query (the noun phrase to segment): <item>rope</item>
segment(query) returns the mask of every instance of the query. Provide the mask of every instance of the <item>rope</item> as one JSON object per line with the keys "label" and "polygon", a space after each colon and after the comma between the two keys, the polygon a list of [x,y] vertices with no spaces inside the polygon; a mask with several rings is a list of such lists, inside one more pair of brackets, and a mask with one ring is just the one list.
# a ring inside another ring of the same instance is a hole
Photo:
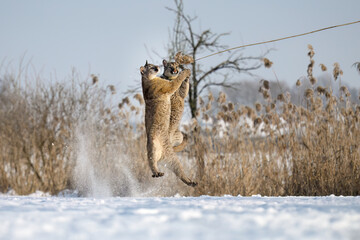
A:
{"label": "rope", "polygon": [[260,42],[249,44],[239,46],[227,49],[201,57],[195,60],[197,61],[203,59],[219,54],[237,49],[246,47],[264,44],[268,43],[275,42],[287,39],[298,37],[311,34],[322,31],[334,28],[341,27],[358,23],[360,23],[360,19],[359,21],[356,21],[332,26],[319,29],[308,32],[290,36],[280,38],[272,40]]}

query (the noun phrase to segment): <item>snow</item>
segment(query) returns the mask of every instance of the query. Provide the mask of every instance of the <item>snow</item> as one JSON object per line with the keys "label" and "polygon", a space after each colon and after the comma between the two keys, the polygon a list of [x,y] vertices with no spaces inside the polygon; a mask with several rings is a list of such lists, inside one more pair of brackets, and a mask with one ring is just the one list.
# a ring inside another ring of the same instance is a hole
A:
{"label": "snow", "polygon": [[233,197],[229,196],[219,197],[204,196],[200,197],[138,198],[123,198],[119,197],[101,198],[87,198],[75,197],[71,194],[66,194],[62,197],[52,197],[39,192],[30,196],[22,196],[0,195],[0,239],[168,239],[312,239],[357,239],[360,234],[360,197],[338,197],[334,196],[318,197],[262,197],[257,195],[250,197]]}

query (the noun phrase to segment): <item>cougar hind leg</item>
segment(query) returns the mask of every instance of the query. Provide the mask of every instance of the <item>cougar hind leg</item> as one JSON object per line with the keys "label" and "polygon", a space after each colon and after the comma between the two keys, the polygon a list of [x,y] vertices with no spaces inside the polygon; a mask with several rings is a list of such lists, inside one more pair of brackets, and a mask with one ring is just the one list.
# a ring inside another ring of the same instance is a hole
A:
{"label": "cougar hind leg", "polygon": [[174,172],[176,176],[182,180],[183,182],[189,186],[195,187],[197,184],[198,183],[191,180],[191,179],[186,176],[178,158],[177,157],[173,152],[168,158],[167,160],[168,162],[167,166],[170,170]]}
{"label": "cougar hind leg", "polygon": [[154,139],[148,139],[147,145],[148,155],[148,160],[150,168],[153,174],[152,177],[161,177],[165,174],[161,172],[160,172],[157,165],[157,162],[161,159],[163,150],[161,143],[157,138],[152,138]]}

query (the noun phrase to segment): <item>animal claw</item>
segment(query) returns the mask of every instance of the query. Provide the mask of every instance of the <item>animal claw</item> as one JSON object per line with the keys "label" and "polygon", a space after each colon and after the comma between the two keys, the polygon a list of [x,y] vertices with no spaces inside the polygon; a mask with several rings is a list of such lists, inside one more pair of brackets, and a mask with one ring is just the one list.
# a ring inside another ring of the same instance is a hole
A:
{"label": "animal claw", "polygon": [[198,183],[196,182],[191,182],[186,185],[193,187],[194,187],[198,185]]}
{"label": "animal claw", "polygon": [[160,172],[158,172],[154,174],[151,176],[154,178],[156,178],[164,176],[164,173]]}

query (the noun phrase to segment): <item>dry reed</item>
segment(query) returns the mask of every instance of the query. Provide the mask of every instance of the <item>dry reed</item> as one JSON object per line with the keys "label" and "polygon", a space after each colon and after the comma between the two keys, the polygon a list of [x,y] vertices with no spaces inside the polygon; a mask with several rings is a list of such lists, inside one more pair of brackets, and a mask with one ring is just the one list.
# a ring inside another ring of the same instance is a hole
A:
{"label": "dry reed", "polygon": [[[13,76],[1,76],[0,101],[0,191],[5,192],[12,188],[19,194],[26,194],[39,190],[55,194],[64,189],[77,189],[85,195],[91,190],[87,176],[77,172],[79,160],[84,152],[79,151],[80,140],[86,138],[85,152],[91,162],[95,177],[107,183],[112,195],[125,196],[169,196],[177,193],[187,196],[212,195],[247,195],[258,194],[270,196],[301,195],[360,195],[360,106],[350,101],[350,90],[340,85],[338,97],[329,86],[318,86],[313,73],[315,49],[308,45],[310,62],[307,68],[307,78],[310,83],[299,97],[299,104],[292,103],[290,94],[285,92],[271,96],[269,80],[260,81],[260,100],[255,102],[254,108],[228,101],[225,93],[220,93],[217,98],[212,93],[201,99],[197,119],[182,127],[189,137],[187,146],[184,151],[178,154],[187,173],[200,184],[195,188],[187,187],[168,170],[161,179],[152,179],[146,158],[146,140],[143,115],[144,108],[141,94],[136,94],[131,100],[128,96],[115,104],[116,91],[113,85],[102,88],[98,77],[93,75],[85,82],[73,80],[68,84],[39,85],[34,87],[21,87]],[[333,80],[337,80],[342,73],[339,64],[335,63],[333,73]],[[295,85],[300,88],[303,81],[298,80]],[[264,64],[272,65],[264,58]],[[327,67],[319,65],[324,72]]]}

